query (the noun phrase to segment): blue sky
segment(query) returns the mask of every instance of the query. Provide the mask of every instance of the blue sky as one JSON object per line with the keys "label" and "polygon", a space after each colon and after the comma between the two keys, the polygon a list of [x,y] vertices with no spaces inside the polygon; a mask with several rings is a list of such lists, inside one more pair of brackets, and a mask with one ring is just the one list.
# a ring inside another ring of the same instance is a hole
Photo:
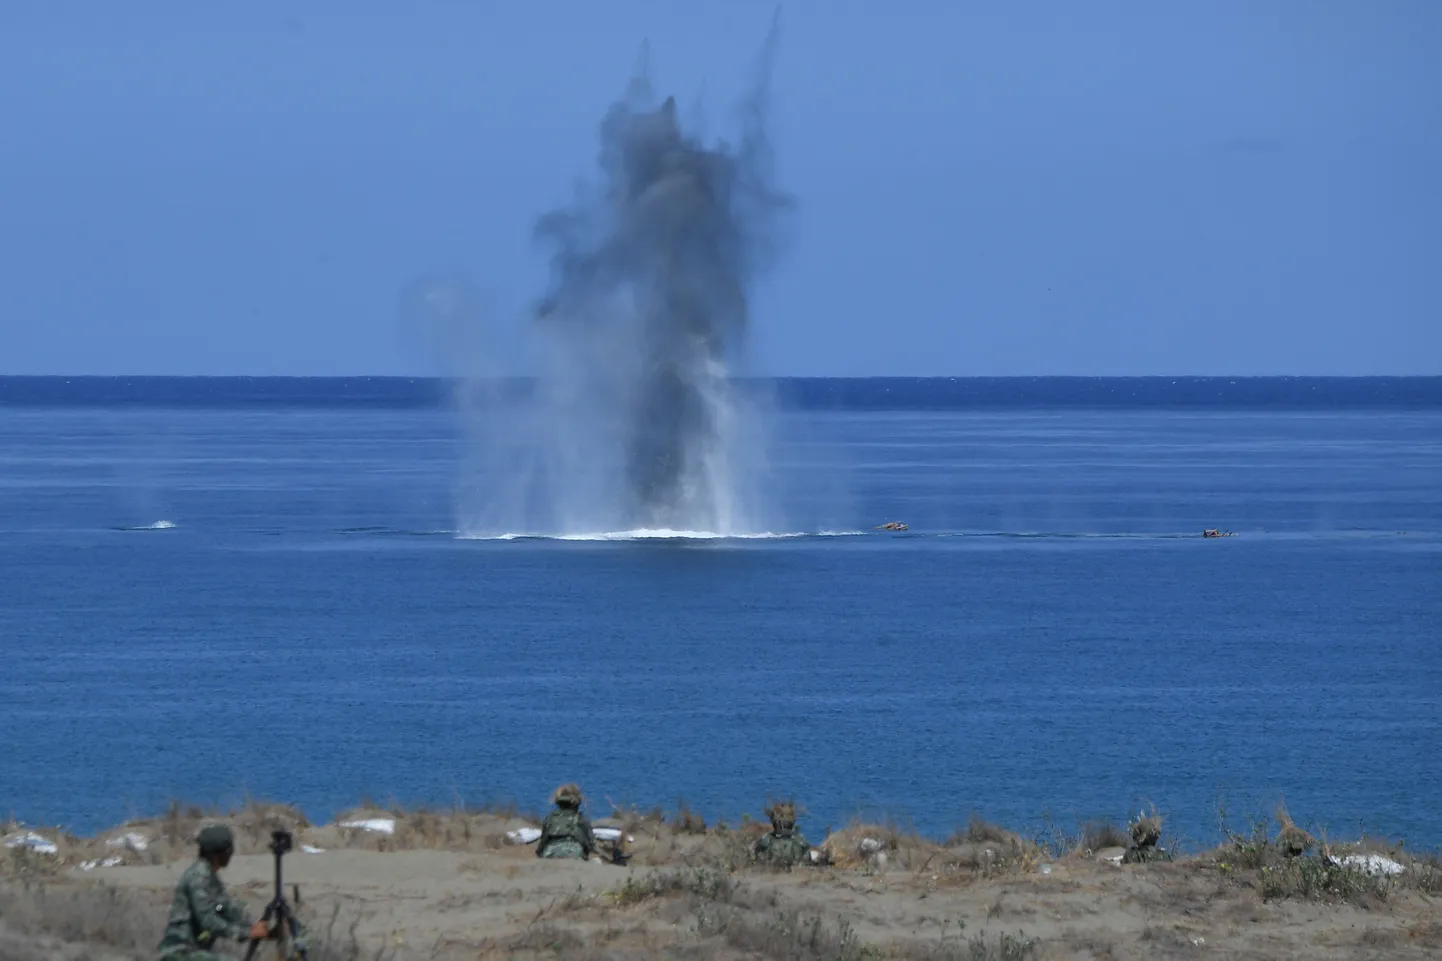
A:
{"label": "blue sky", "polygon": [[[750,371],[793,375],[1236,374],[1439,374],[1442,359],[1442,1],[932,2],[795,1],[784,4],[774,94],[779,176],[798,201],[783,260],[755,291]],[[771,17],[772,3],[709,0],[231,3],[4,0],[0,19],[0,373],[425,374],[444,372],[457,346],[428,340],[397,308],[403,291],[428,273],[462,274],[485,293],[490,325],[510,327],[545,286],[545,257],[530,237],[536,215],[563,202],[593,167],[598,120],[626,83],[641,40],[650,37],[654,80],[721,136]],[[486,348],[501,368],[520,354],[493,331]]]}

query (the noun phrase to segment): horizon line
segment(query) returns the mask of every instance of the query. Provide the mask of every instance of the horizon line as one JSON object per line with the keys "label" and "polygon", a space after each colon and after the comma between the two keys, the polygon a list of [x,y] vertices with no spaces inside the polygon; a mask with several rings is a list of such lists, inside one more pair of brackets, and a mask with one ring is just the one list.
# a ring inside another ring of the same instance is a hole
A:
{"label": "horizon line", "polygon": [[[1412,380],[1442,379],[1442,373],[1426,374],[1300,374],[1294,373],[1236,374],[1163,373],[1159,374],[770,374],[728,375],[727,379],[747,381],[760,380],[1026,380],[1237,380],[1375,380],[1379,379]],[[176,374],[133,373],[117,374],[68,373],[57,374],[0,373],[0,380],[81,379],[112,380],[138,379],[197,380],[385,380],[408,381],[496,381],[541,379],[542,374],[513,374],[489,376],[433,374]]]}

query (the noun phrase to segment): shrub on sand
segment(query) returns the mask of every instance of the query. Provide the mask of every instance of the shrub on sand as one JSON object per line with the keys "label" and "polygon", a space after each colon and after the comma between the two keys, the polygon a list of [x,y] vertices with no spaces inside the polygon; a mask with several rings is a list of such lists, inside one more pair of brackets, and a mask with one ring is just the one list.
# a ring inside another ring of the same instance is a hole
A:
{"label": "shrub on sand", "polygon": [[1312,835],[1297,826],[1292,819],[1285,805],[1280,802],[1275,812],[1280,828],[1277,840],[1277,846],[1285,856],[1295,858],[1306,854],[1316,843]]}
{"label": "shrub on sand", "polygon": [[1002,849],[1019,851],[1026,845],[1020,835],[994,823],[986,821],[973,812],[965,829],[954,833],[945,843],[949,846],[964,842],[974,844],[990,844]]}
{"label": "shrub on sand", "polygon": [[677,832],[690,835],[704,835],[708,829],[703,817],[690,809],[685,800],[681,798],[678,802],[678,808],[673,823]]}
{"label": "shrub on sand", "polygon": [[1127,849],[1132,841],[1129,835],[1113,822],[1097,820],[1084,824],[1082,832],[1082,845],[1085,850],[1093,853],[1112,848]]}

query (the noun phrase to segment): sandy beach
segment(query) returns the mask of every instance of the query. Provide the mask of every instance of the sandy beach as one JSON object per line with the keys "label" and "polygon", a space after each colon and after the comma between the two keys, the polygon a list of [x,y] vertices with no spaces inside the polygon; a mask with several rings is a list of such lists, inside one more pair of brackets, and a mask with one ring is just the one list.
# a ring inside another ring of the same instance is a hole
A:
{"label": "sandy beach", "polygon": [[814,842],[827,863],[780,871],[749,864],[748,852],[762,824],[703,827],[693,815],[623,814],[594,822],[620,831],[626,863],[542,860],[509,834],[536,821],[510,812],[356,812],[329,826],[313,826],[288,807],[254,806],[226,817],[174,810],[165,818],[133,822],[85,839],[12,825],[7,838],[39,836],[56,849],[8,846],[0,895],[0,958],[116,961],[153,956],[174,883],[191,858],[190,841],[199,824],[226,821],[236,829],[237,855],[222,877],[257,916],[273,893],[273,858],[265,847],[275,826],[293,831],[296,847],[284,860],[286,891],[309,929],[311,957],[333,959],[564,958],[830,959],[1427,958],[1442,950],[1442,868],[1435,857],[1414,857],[1395,845],[1322,843],[1302,857],[1286,857],[1273,836],[1239,835],[1215,850],[1174,857],[1156,851],[1140,862],[1122,846],[1094,846],[1126,837],[1116,832],[1039,844],[978,821],[942,844],[880,825],[854,825]]}

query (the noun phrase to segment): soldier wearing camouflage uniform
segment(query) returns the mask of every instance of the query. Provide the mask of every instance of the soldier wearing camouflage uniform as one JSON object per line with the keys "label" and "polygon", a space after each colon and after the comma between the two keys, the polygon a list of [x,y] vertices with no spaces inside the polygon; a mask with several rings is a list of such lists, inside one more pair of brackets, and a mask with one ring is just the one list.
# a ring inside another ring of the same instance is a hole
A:
{"label": "soldier wearing camouflage uniform", "polygon": [[262,920],[251,924],[246,917],[244,903],[230,898],[217,873],[228,865],[234,852],[233,834],[225,825],[210,825],[199,833],[199,858],[182,875],[177,885],[167,925],[158,949],[160,961],[220,961],[220,956],[212,951],[226,941],[243,942],[269,937],[268,925]]}
{"label": "soldier wearing camouflage uniform", "polygon": [[789,867],[809,861],[810,845],[795,828],[795,812],[793,804],[784,802],[771,805],[765,810],[772,824],[772,830],[758,839],[753,852],[754,858],[759,862],[776,866]]}
{"label": "soldier wearing camouflage uniform", "polygon": [[574,784],[566,784],[557,789],[552,799],[556,809],[548,814],[544,820],[537,844],[536,853],[538,857],[589,859],[596,849],[590,823],[580,809],[583,800],[579,787]]}

